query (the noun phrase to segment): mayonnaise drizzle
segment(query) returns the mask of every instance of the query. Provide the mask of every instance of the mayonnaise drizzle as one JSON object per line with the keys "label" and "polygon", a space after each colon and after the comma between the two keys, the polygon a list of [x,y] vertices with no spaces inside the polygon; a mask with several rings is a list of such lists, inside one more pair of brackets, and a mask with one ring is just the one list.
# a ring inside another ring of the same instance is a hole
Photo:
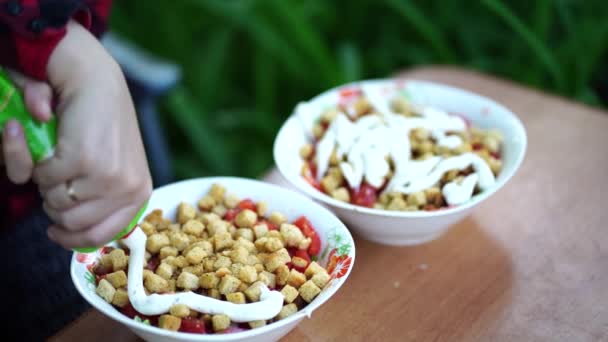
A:
{"label": "mayonnaise drizzle", "polygon": [[347,156],[346,161],[338,164],[350,188],[358,188],[364,180],[374,187],[381,187],[391,168],[385,158],[390,155],[395,167],[395,171],[385,191],[398,192],[409,194],[427,189],[437,184],[446,172],[454,169],[463,170],[472,165],[475,172],[475,177],[467,177],[462,185],[452,184],[446,190],[450,199],[447,204],[455,204],[470,199],[476,185],[482,190],[489,189],[495,182],[494,175],[483,159],[472,153],[467,153],[451,158],[434,157],[421,161],[412,161],[409,134],[413,129],[422,128],[429,130],[437,145],[451,149],[456,149],[464,143],[459,135],[448,135],[447,132],[461,132],[467,129],[466,123],[461,117],[450,115],[445,111],[432,107],[416,104],[412,106],[413,110],[419,117],[405,117],[394,112],[386,99],[397,95],[397,88],[384,88],[380,86],[362,84],[362,90],[377,114],[364,116],[353,122],[343,113],[338,114],[317,146],[317,177],[320,181],[328,169],[331,154],[335,147],[338,159],[342,160],[343,156]]}
{"label": "mayonnaise drizzle", "polygon": [[226,314],[233,322],[246,322],[260,320],[268,320],[276,317],[282,308],[284,299],[283,295],[277,291],[270,291],[265,285],[261,287],[260,302],[245,304],[236,304],[189,292],[174,294],[158,294],[146,295],[143,283],[143,271],[145,259],[145,248],[147,236],[138,227],[123,241],[130,251],[128,277],[128,294],[130,302],[137,311],[145,315],[157,315],[167,313],[174,304],[183,304],[196,311],[211,314]]}
{"label": "mayonnaise drizzle", "polygon": [[448,183],[443,187],[442,192],[445,199],[448,205],[458,205],[464,203],[470,199],[474,191],[477,182],[479,177],[476,173],[472,173],[464,178],[460,184],[454,181]]}
{"label": "mayonnaise drizzle", "polygon": [[425,176],[416,178],[408,184],[395,187],[393,191],[401,192],[407,194],[408,194],[424,190],[434,185],[439,182],[444,174],[449,171],[454,169],[463,170],[472,165],[479,177],[478,184],[481,190],[485,190],[495,183],[494,175],[489,167],[482,158],[472,153],[466,153],[461,155],[443,159],[430,173]]}

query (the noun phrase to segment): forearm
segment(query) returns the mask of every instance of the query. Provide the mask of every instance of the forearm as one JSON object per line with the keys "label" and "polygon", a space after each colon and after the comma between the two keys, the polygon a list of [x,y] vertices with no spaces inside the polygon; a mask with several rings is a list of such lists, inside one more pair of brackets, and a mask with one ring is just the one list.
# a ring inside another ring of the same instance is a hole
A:
{"label": "forearm", "polygon": [[57,46],[51,55],[48,62],[46,71],[48,76],[48,80],[57,93],[68,96],[78,90],[76,88],[86,84],[93,84],[103,78],[110,76],[114,77],[120,70],[117,64],[100,43],[90,32],[77,22],[73,20],[67,24],[67,34]]}

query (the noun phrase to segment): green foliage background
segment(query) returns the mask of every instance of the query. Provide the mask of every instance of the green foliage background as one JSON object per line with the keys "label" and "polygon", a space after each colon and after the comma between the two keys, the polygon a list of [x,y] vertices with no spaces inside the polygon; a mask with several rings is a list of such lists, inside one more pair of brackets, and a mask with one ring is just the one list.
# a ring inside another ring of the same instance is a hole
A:
{"label": "green foliage background", "polygon": [[162,106],[164,123],[170,138],[176,175],[180,178],[214,175],[258,176],[272,165],[272,144],[275,133],[298,101],[307,99],[332,86],[359,79],[385,77],[402,68],[431,63],[459,65],[504,77],[594,105],[605,105],[608,91],[608,3],[604,0],[566,0],[506,1],[496,0],[462,1],[355,0],[351,1],[323,0],[131,0],[115,1],[111,28],[152,52],[180,64],[184,72],[183,81],[165,100]]}

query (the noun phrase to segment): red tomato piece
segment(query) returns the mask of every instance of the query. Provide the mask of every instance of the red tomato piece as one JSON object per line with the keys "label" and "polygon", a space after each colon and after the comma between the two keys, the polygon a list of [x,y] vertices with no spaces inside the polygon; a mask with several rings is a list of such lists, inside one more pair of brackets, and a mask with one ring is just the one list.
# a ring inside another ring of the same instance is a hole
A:
{"label": "red tomato piece", "polygon": [[273,223],[267,220],[263,219],[259,220],[258,220],[257,224],[266,224],[269,230],[278,230],[278,226]]}
{"label": "red tomato piece", "polygon": [[490,152],[490,155],[494,158],[498,160],[502,159],[501,158],[501,156],[499,152]]}
{"label": "red tomato piece", "polygon": [[128,304],[118,310],[124,315],[132,319],[136,316],[138,316],[142,317],[144,315],[142,315],[134,308],[130,302]]}
{"label": "red tomato piece", "polygon": [[311,256],[317,256],[319,253],[321,249],[321,242],[320,238],[316,232],[310,237],[312,241],[308,249],[308,254]]}
{"label": "red tomato piece", "polygon": [[179,329],[180,333],[181,332],[200,334],[205,334],[206,332],[205,326],[205,322],[202,320],[190,317],[186,317],[181,320],[181,325]]}
{"label": "red tomato piece", "polygon": [[149,259],[145,268],[154,272],[155,272],[158,267],[160,264],[160,260],[158,256],[154,256]]}
{"label": "red tomato piece", "polygon": [[481,143],[475,143],[473,144],[472,145],[472,149],[475,150],[475,151],[480,150],[484,147],[483,146]]}
{"label": "red tomato piece", "polygon": [[97,285],[99,285],[99,283],[101,280],[106,278],[107,276],[107,274],[102,274],[104,275],[95,275],[95,280]]}
{"label": "red tomato piece", "polygon": [[241,210],[241,209],[237,207],[238,208],[228,209],[226,212],[223,218],[225,220],[231,222],[233,222],[235,218]]}
{"label": "red tomato piece", "polygon": [[372,208],[377,198],[377,189],[366,183],[363,183],[358,190],[351,189],[351,203],[357,205]]}
{"label": "red tomato piece", "polygon": [[303,250],[297,249],[294,254],[293,256],[298,257],[299,257],[305,260],[309,263],[311,262],[311,260],[310,256],[307,251]]}
{"label": "red tomato piece", "polygon": [[314,234],[316,233],[313,227],[311,222],[304,216],[300,216],[294,223],[302,232],[305,237],[310,237]]}
{"label": "red tomato piece", "polygon": [[238,203],[237,207],[242,210],[248,209],[253,211],[256,212],[257,208],[256,204],[250,199],[244,199]]}
{"label": "red tomato piece", "polygon": [[306,261],[306,265],[301,265],[299,266],[292,263],[293,264],[293,268],[302,273],[304,273],[311,261],[311,260],[310,256],[306,250],[302,250],[298,249],[299,250],[296,250],[293,256],[294,257],[300,258]]}
{"label": "red tomato piece", "polygon": [[310,161],[306,164],[308,164],[308,169],[306,173],[302,175],[305,180],[312,186],[317,189],[317,190],[322,191],[321,187],[320,182],[316,179],[317,167],[315,163],[311,161]]}

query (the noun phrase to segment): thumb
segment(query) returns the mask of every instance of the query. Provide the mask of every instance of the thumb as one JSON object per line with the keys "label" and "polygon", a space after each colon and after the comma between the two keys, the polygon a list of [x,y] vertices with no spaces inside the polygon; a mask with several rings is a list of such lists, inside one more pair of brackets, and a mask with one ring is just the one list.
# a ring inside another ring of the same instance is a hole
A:
{"label": "thumb", "polygon": [[25,106],[35,119],[45,122],[51,119],[52,116],[51,105],[53,94],[52,88],[47,83],[32,79],[24,75],[13,70],[7,70],[7,72],[17,87],[21,89],[24,94]]}

